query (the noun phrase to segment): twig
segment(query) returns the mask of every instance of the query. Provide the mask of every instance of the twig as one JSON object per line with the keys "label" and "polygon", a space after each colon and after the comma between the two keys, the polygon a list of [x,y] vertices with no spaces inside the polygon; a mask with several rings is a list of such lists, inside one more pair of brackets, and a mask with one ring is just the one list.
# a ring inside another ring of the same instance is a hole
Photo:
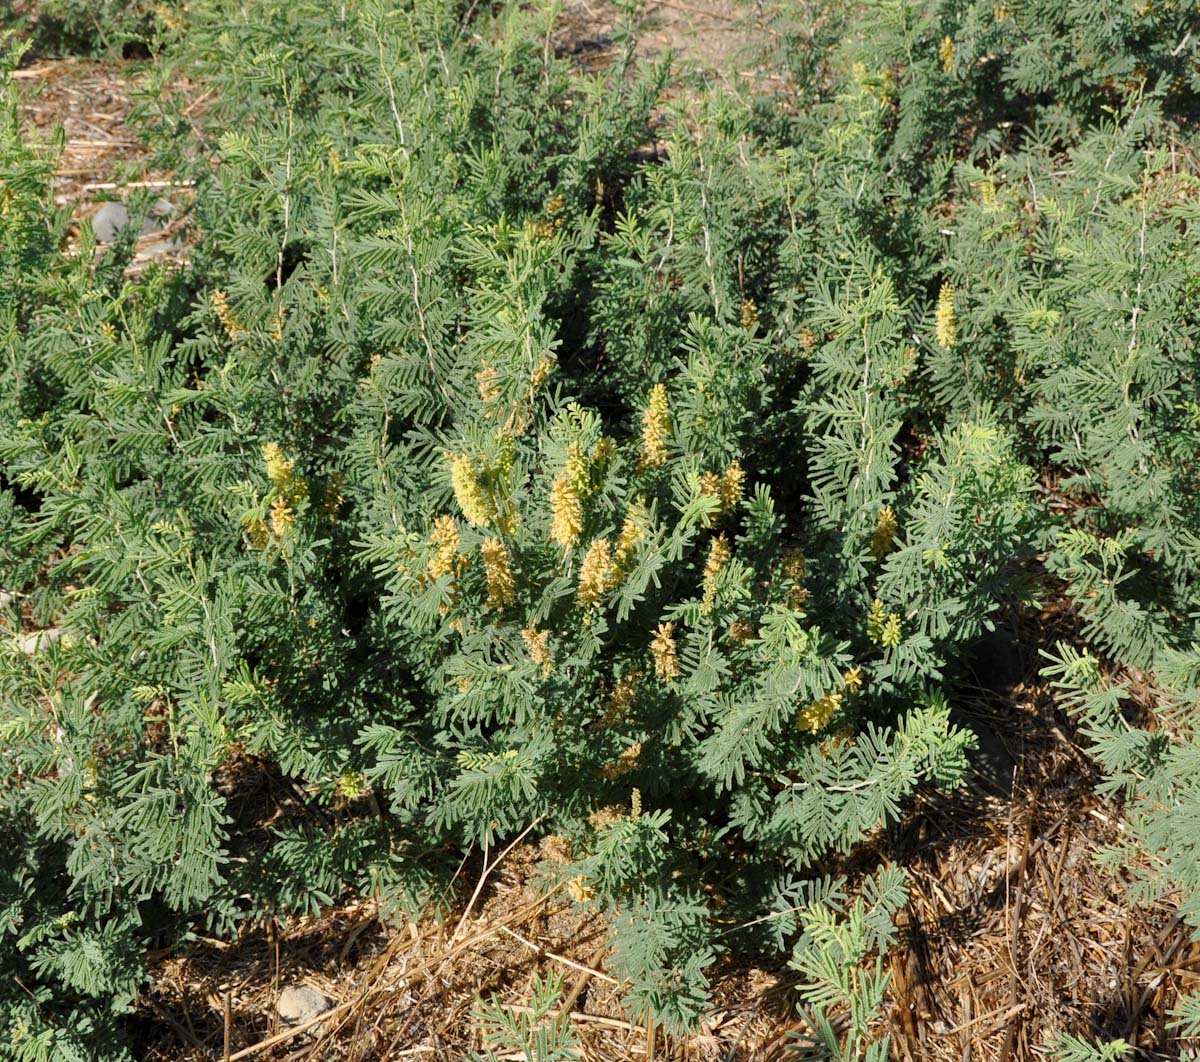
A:
{"label": "twig", "polygon": [[[539,945],[507,927],[501,927],[501,931],[517,940],[538,955],[554,960],[585,974],[615,985],[619,983],[616,979],[600,971],[574,961],[564,956],[546,950]],[[603,948],[600,953],[602,958]]]}
{"label": "twig", "polygon": [[[644,1027],[640,1026],[618,1019],[575,1011],[572,1011],[564,1015],[574,1021],[578,1021],[597,1024],[630,1032],[645,1032]],[[518,1013],[534,1013],[534,1009],[525,1005],[505,1004],[505,1009]]]}
{"label": "twig", "polygon": [[596,972],[594,968],[599,966],[603,959],[608,946],[604,942],[597,950],[589,960],[587,970],[578,976],[564,1000],[560,1008],[560,1014],[565,1015],[573,1009],[587,983]]}
{"label": "twig", "polygon": [[[1033,814],[1030,810],[1025,829],[1022,852],[1018,865],[1012,911],[1009,921],[1009,953],[1011,968],[1009,991],[1009,1009],[1016,1006],[1020,978],[1018,968],[1018,941],[1025,900],[1024,893],[1026,872],[1031,853],[1036,846],[1031,846],[1033,827]],[[1017,1029],[1009,1017],[1006,1021],[1005,1036],[999,1056],[999,1062],[1009,1062]],[[1033,796],[1032,804],[1036,804],[1041,795],[1040,788]]]}
{"label": "twig", "polygon": [[224,1030],[223,1049],[223,1056],[224,1062],[230,1062],[231,1054],[232,1021],[231,998],[231,991],[227,988],[224,994],[223,1005]]}
{"label": "twig", "polygon": [[954,1035],[990,1019],[998,1019],[1002,1021],[1007,1021],[1025,1009],[1029,1005],[1023,1002],[1007,1008],[1002,1007],[979,1016],[947,1030],[940,1035],[949,1036]]}
{"label": "twig", "polygon": [[149,180],[122,183],[118,182],[100,182],[83,184],[82,188],[87,191],[106,190],[115,190],[124,188],[133,189],[182,188],[194,187],[195,180]]}
{"label": "twig", "polygon": [[204,1045],[194,1033],[184,1026],[164,1007],[155,1002],[151,1002],[150,1006],[159,1018],[164,1021],[180,1036],[194,1047],[202,1051],[204,1050]]}
{"label": "twig", "polygon": [[66,141],[66,148],[88,148],[127,147],[136,146],[137,142],[132,140],[110,139],[100,139],[96,140],[71,138]]}
{"label": "twig", "polygon": [[481,893],[487,879],[494,870],[521,841],[538,825],[542,822],[545,815],[539,817],[531,823],[489,864],[486,859],[486,847],[485,851],[485,863],[474,891],[451,937],[453,941],[464,928],[476,901]]}

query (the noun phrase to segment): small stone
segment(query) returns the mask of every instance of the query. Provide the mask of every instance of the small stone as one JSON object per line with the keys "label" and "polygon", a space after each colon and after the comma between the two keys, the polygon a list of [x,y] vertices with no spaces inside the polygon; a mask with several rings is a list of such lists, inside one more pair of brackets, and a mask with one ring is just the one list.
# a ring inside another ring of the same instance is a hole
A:
{"label": "small stone", "polygon": [[174,205],[168,200],[160,198],[148,209],[142,230],[143,234],[160,230],[168,223],[175,210]]}
{"label": "small stone", "polygon": [[320,992],[308,986],[303,985],[286,989],[280,994],[277,1004],[277,1011],[282,1021],[291,1026],[301,1025],[315,1018],[332,1008],[332,1001]]}
{"label": "small stone", "polygon": [[129,223],[129,213],[123,204],[119,202],[110,202],[102,205],[91,219],[93,233],[98,243],[112,243],[118,238],[121,232]]}
{"label": "small stone", "polygon": [[164,240],[158,240],[139,248],[137,255],[138,260],[149,260],[178,252],[183,247],[183,243],[177,236]]}
{"label": "small stone", "polygon": [[[111,243],[116,241],[122,232],[130,223],[130,218],[127,208],[121,202],[110,202],[102,205],[91,219],[93,232],[98,243]],[[173,203],[161,197],[148,209],[140,229],[140,235],[147,235],[161,231],[168,223],[175,210]]]}
{"label": "small stone", "polygon": [[22,637],[19,641],[19,647],[22,653],[31,656],[36,654],[59,642],[64,634],[60,628],[49,628]]}

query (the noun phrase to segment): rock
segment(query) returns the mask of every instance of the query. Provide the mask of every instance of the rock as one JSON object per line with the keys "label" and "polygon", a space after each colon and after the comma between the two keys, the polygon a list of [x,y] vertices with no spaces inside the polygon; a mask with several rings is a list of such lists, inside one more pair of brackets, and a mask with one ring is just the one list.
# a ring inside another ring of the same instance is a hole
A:
{"label": "rock", "polygon": [[[91,221],[93,232],[98,243],[111,243],[117,240],[123,231],[130,223],[130,216],[124,204],[119,202],[110,202],[102,205],[92,217]],[[160,198],[148,209],[139,234],[145,235],[161,231],[168,222],[175,209],[168,200]]]}
{"label": "rock", "polygon": [[182,240],[177,237],[171,237],[164,240],[158,240],[139,248],[137,255],[138,260],[146,261],[178,252],[184,245]]}
{"label": "rock", "polygon": [[320,992],[306,985],[302,985],[285,989],[280,995],[277,1004],[277,1011],[282,1021],[291,1026],[301,1025],[319,1016],[332,1008],[332,1001]]}
{"label": "rock", "polygon": [[50,628],[20,637],[19,646],[22,653],[32,656],[59,642],[62,638],[64,632],[59,628]]}
{"label": "rock", "polygon": [[117,202],[104,203],[93,216],[91,220],[93,232],[98,243],[112,243],[120,236],[121,232],[129,223],[129,216],[124,204]]}
{"label": "rock", "polygon": [[164,228],[175,211],[173,204],[168,200],[160,198],[148,209],[141,231],[143,235],[159,231]]}

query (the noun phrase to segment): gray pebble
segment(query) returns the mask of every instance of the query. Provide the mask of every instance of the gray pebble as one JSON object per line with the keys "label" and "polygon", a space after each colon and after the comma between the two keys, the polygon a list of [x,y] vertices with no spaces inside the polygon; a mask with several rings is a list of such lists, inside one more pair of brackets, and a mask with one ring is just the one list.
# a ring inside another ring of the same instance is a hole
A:
{"label": "gray pebble", "polygon": [[175,210],[173,204],[168,200],[160,198],[149,208],[141,230],[143,234],[159,231],[167,225]]}
{"label": "gray pebble", "polygon": [[177,252],[184,246],[183,241],[176,236],[165,240],[159,240],[139,248],[137,259],[151,259]]}
{"label": "gray pebble", "polygon": [[93,216],[91,220],[93,232],[98,243],[110,243],[115,241],[129,222],[128,212],[123,204],[118,202],[104,203]]}
{"label": "gray pebble", "polygon": [[[93,216],[91,220],[93,232],[98,243],[111,243],[118,239],[121,233],[130,223],[130,218],[127,208],[121,202],[110,202],[102,205]],[[141,226],[140,234],[145,235],[160,231],[165,227],[174,211],[174,207],[168,200],[159,198],[149,209]]]}
{"label": "gray pebble", "polygon": [[332,1001],[320,992],[308,986],[302,985],[285,989],[280,995],[277,1004],[277,1010],[282,1021],[291,1026],[302,1025],[332,1008]]}

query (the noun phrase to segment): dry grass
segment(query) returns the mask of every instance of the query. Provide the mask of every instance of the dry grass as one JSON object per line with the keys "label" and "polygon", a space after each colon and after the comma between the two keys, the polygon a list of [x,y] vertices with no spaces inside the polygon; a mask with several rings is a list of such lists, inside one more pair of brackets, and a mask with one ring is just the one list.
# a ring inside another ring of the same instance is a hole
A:
{"label": "dry grass", "polygon": [[1123,1037],[1136,1047],[1138,1060],[1169,1059],[1199,1045],[1174,1038],[1168,1025],[1170,1009],[1193,985],[1200,949],[1170,902],[1141,909],[1130,903],[1120,879],[1097,868],[1096,855],[1121,835],[1120,809],[1096,796],[1097,772],[1081,750],[1069,720],[1057,717],[1047,690],[1039,683],[1037,649],[1069,634],[1070,622],[1062,607],[1020,618],[1016,633],[1022,656],[1019,679],[1011,690],[961,690],[964,721],[1006,745],[1014,766],[1011,793],[980,781],[951,798],[924,796],[903,825],[889,833],[882,857],[902,864],[910,878],[910,903],[901,918],[904,942],[892,959],[890,1027],[901,1059],[1011,1061],[1043,1057],[1047,1046],[1063,1031],[1099,1040]]}

